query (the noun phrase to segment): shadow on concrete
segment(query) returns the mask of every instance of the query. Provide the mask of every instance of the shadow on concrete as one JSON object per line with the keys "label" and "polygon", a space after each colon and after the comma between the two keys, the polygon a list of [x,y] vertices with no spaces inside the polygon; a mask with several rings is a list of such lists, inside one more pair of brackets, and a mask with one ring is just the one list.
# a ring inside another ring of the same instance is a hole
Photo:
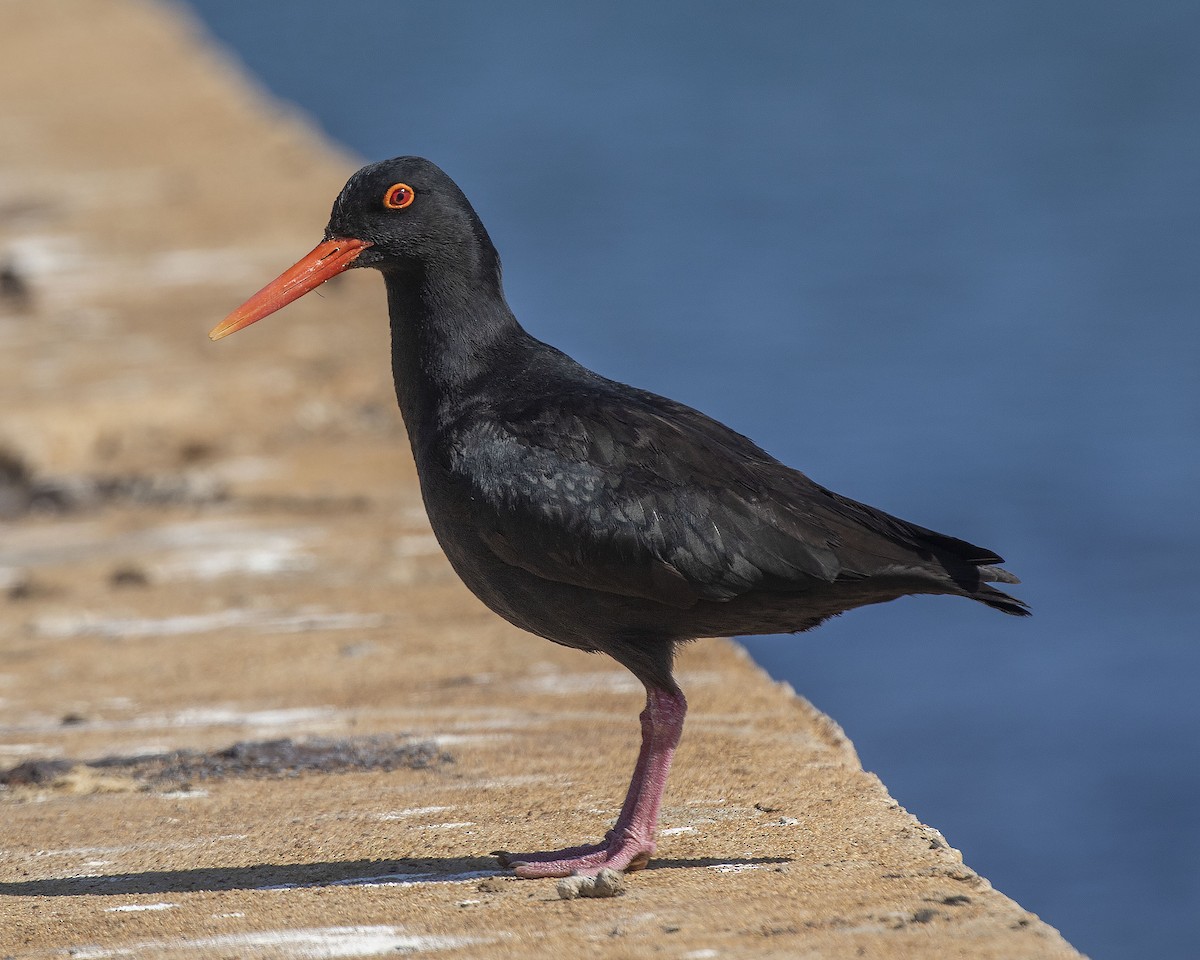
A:
{"label": "shadow on concrete", "polygon": [[[81,896],[105,896],[241,890],[265,890],[330,886],[395,885],[466,882],[489,877],[512,877],[491,858],[435,858],[407,860],[367,860],[297,864],[266,864],[253,866],[198,868],[0,882],[0,896],[62,897]],[[790,862],[785,856],[754,858],[732,858],[666,859],[653,861],[646,869],[714,868],[732,871]]]}
{"label": "shadow on concrete", "polygon": [[379,884],[416,884],[463,881],[503,874],[493,858],[433,858],[414,860],[370,860],[293,864],[270,864],[236,867],[217,867],[164,870],[44,879],[0,883],[0,896],[99,896],[201,891],[220,891]]}

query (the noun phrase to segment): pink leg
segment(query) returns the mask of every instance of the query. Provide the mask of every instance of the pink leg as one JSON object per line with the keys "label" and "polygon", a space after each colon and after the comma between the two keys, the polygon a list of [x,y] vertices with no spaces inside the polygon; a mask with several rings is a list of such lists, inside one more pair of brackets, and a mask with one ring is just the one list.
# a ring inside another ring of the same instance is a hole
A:
{"label": "pink leg", "polygon": [[646,707],[641,715],[642,742],[631,783],[618,819],[602,843],[533,854],[500,854],[501,865],[512,867],[521,877],[560,877],[575,873],[593,875],[606,868],[631,871],[645,867],[655,849],[654,839],[662,797],[674,752],[680,738],[686,712],[686,700],[681,692],[648,687]]}

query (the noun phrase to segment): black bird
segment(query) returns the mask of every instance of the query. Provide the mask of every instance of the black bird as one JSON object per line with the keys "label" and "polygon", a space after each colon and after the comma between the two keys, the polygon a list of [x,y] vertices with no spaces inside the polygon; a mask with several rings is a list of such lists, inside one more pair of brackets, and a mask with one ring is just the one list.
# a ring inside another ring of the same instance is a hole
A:
{"label": "black bird", "polygon": [[366,166],[352,176],[335,201],[323,242],[223,321],[209,336],[216,340],[259,320],[349,267],[374,267],[384,275],[390,316],[394,381],[432,529],[461,580],[493,611],[523,629],[569,647],[606,653],[631,670],[647,689],[641,748],[623,809],[603,842],[562,850],[500,857],[524,877],[642,868],[653,854],[660,802],[687,705],[671,673],[677,644],[699,637],[804,631],[843,611],[912,594],[948,594],[974,599],[1008,614],[1027,615],[1027,605],[987,584],[1018,582],[994,552],[907,522],[823,488],[734,431],[688,406],[599,376],[523,330],[504,299],[499,256],[478,216],[459,187],[434,164],[418,157],[402,157]]}

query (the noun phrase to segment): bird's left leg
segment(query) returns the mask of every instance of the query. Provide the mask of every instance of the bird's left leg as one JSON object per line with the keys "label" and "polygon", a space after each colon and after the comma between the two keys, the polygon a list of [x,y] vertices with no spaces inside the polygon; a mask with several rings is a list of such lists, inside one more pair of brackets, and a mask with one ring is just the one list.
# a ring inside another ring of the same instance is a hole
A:
{"label": "bird's left leg", "polygon": [[574,873],[593,875],[606,868],[632,871],[646,866],[655,849],[654,839],[663,794],[673,755],[680,739],[686,713],[686,700],[680,690],[647,685],[647,704],[641,715],[642,742],[631,783],[617,821],[601,843],[532,854],[500,854],[501,865],[512,867],[521,877],[546,877],[567,876]]}

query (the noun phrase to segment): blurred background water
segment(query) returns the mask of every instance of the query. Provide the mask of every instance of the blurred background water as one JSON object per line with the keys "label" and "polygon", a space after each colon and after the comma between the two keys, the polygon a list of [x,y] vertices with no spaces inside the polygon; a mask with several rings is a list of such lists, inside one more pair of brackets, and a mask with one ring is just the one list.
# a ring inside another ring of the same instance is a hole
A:
{"label": "blurred background water", "polygon": [[1200,935],[1200,647],[1194,588],[1200,470],[1200,6],[1191,1],[860,2],[442,3],[191,0],[202,21],[273,90],[366,160],[414,152],[439,162],[471,196],[505,259],[508,298],[528,329],[605,374],[682,399],[729,423],[826,485],[922,524],[998,549],[1021,576],[1036,617],[1018,622],[969,603],[927,597],[854,612],[805,636],[748,640],[754,658],[836,718],[903,805],[944,831],[972,865],[1094,957],[1195,957]]}

